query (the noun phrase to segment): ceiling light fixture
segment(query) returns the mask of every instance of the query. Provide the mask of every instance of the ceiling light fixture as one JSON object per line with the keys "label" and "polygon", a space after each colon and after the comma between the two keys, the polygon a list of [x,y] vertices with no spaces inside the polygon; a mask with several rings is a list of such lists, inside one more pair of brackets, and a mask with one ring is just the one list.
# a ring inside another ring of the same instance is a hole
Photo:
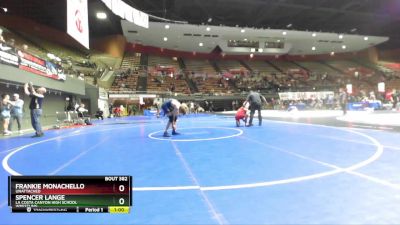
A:
{"label": "ceiling light fixture", "polygon": [[169,23],[168,25],[167,23],[165,26],[165,29],[169,29],[170,27]]}
{"label": "ceiling light fixture", "polygon": [[336,55],[334,54],[336,53],[332,51],[330,54],[332,56]]}
{"label": "ceiling light fixture", "polygon": [[241,33],[245,33],[245,29],[241,29]]}
{"label": "ceiling light fixture", "polygon": [[203,45],[202,41],[201,43],[200,41],[199,46],[202,47]]}
{"label": "ceiling light fixture", "polygon": [[168,41],[168,38],[166,37],[163,38],[164,41]]}
{"label": "ceiling light fixture", "polygon": [[259,52],[263,52],[263,48],[259,48],[258,51]]}
{"label": "ceiling light fixture", "polygon": [[250,51],[251,52],[255,52],[255,48],[251,48]]}
{"label": "ceiling light fixture", "polygon": [[348,47],[346,45],[342,45],[342,49],[346,49]]}
{"label": "ceiling light fixture", "polygon": [[207,26],[206,31],[210,31],[211,29],[212,28],[208,27]]}
{"label": "ceiling light fixture", "polygon": [[317,34],[314,32],[313,34],[312,32],[312,37],[316,37]]}
{"label": "ceiling light fixture", "polygon": [[341,33],[339,36],[339,39],[343,39],[343,35]]}
{"label": "ceiling light fixture", "polygon": [[315,51],[316,49],[315,45],[314,47],[313,45],[312,50]]}
{"label": "ceiling light fixture", "polygon": [[287,35],[287,33],[288,32],[284,31],[283,30],[282,35]]}
{"label": "ceiling light fixture", "polygon": [[368,41],[369,38],[367,36],[363,38],[365,39],[363,40]]}

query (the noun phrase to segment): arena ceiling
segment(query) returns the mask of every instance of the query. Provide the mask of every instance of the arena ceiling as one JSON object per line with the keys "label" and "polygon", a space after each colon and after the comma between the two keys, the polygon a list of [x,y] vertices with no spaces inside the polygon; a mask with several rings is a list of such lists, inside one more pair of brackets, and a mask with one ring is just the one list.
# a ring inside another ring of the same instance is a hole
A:
{"label": "arena ceiling", "polygon": [[[378,36],[386,36],[391,39],[378,47],[383,49],[392,48],[398,48],[400,44],[399,26],[400,22],[400,0],[395,0],[123,0],[128,4],[151,15],[151,20],[158,21],[155,17],[166,18],[171,20],[186,21],[192,24],[205,24],[216,26],[220,25],[246,27],[309,31]],[[0,7],[7,8],[7,12],[0,10],[0,14],[22,16],[61,30],[66,30],[66,0],[1,0]],[[122,34],[120,18],[112,14],[100,0],[89,0],[89,20],[91,37],[98,37],[111,34]],[[105,11],[108,15],[107,20],[98,20],[95,15],[97,11]]]}

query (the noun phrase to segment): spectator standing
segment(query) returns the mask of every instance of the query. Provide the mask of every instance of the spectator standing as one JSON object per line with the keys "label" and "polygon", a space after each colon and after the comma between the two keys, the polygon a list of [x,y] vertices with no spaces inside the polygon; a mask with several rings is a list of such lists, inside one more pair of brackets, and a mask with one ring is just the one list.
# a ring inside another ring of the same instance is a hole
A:
{"label": "spectator standing", "polygon": [[1,95],[0,110],[0,115],[3,127],[3,135],[5,136],[12,135],[10,134],[13,132],[9,131],[9,123],[11,115],[10,111],[13,104],[10,100],[10,96],[7,94],[3,94]]}
{"label": "spectator standing", "polygon": [[392,92],[392,101],[393,103],[392,108],[393,110],[397,110],[399,106],[399,102],[400,94],[396,89],[393,89]]}
{"label": "spectator standing", "polygon": [[137,107],[134,103],[131,107],[131,112],[134,114],[132,115],[136,115],[137,111]]}
{"label": "spectator standing", "polygon": [[160,117],[161,101],[159,98],[155,98],[153,101],[153,105],[156,109],[156,117],[158,118]]}
{"label": "spectator standing", "polygon": [[209,112],[213,112],[214,110],[214,106],[213,101],[210,101],[209,104]]}
{"label": "spectator standing", "polygon": [[195,106],[193,101],[192,100],[189,104],[189,113],[194,113]]}
{"label": "spectator standing", "polygon": [[341,108],[343,112],[343,115],[346,115],[347,114],[347,110],[348,96],[347,92],[344,88],[340,88],[339,91],[339,101]]}
{"label": "spectator standing", "polygon": [[45,94],[47,90],[43,87],[37,88],[37,90],[35,90],[32,83],[30,82],[31,83],[26,83],[24,87],[25,94],[31,97],[30,105],[29,106],[31,118],[31,122],[32,126],[35,131],[35,135],[31,137],[40,137],[44,135],[41,124],[40,120],[42,113],[42,105],[44,97],[44,93]]}
{"label": "spectator standing", "polygon": [[123,105],[120,105],[119,109],[120,107],[120,116],[119,114],[120,117],[124,115],[125,115],[125,109]]}
{"label": "spectator standing", "polygon": [[9,124],[9,131],[12,131],[13,121],[15,120],[17,121],[18,129],[19,134],[22,134],[21,125],[22,124],[23,110],[24,101],[23,100],[19,98],[19,94],[15,93],[13,95],[14,100],[14,104],[12,108],[11,109],[11,116]]}
{"label": "spectator standing", "polygon": [[115,116],[116,117],[120,117],[121,115],[121,108],[117,106],[117,107],[114,108],[114,112],[113,112]]}
{"label": "spectator standing", "polygon": [[204,109],[205,111],[209,111],[209,103],[206,99],[204,102]]}
{"label": "spectator standing", "polygon": [[113,114],[113,105],[111,102],[109,105],[108,111],[109,109],[109,118],[111,118]]}

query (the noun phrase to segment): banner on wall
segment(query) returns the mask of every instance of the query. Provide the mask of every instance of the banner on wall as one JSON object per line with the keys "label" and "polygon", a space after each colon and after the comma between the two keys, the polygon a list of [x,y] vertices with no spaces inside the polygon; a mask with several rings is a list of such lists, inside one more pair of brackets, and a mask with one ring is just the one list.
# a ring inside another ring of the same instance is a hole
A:
{"label": "banner on wall", "polygon": [[89,36],[88,15],[88,4],[87,0],[67,0],[67,33],[88,49],[89,49]]}
{"label": "banner on wall", "polygon": [[20,63],[19,68],[24,70],[30,72],[40,75],[48,77],[52,78],[50,77],[52,76],[48,76],[46,72],[47,68],[46,67],[46,61],[30,54],[20,51],[18,51],[18,55],[20,59]]}
{"label": "banner on wall", "polygon": [[65,75],[63,70],[61,66],[52,62],[48,61],[46,61],[46,70],[47,76],[48,76],[54,79],[59,80],[66,80],[66,75]]}
{"label": "banner on wall", "polygon": [[325,99],[329,96],[333,96],[335,92],[331,91],[323,91],[321,92],[284,92],[278,93],[279,95],[280,100],[299,100],[318,99]]}
{"label": "banner on wall", "polygon": [[0,63],[3,64],[13,66],[29,72],[50,78],[57,80],[61,80],[65,81],[66,79],[63,68],[59,65],[50,61],[47,61],[38,57],[20,50],[18,50],[13,47],[7,45],[3,43],[0,43]]}
{"label": "banner on wall", "polygon": [[10,65],[12,66],[19,67],[19,58],[14,48],[6,45],[2,43],[0,43],[0,63]]}

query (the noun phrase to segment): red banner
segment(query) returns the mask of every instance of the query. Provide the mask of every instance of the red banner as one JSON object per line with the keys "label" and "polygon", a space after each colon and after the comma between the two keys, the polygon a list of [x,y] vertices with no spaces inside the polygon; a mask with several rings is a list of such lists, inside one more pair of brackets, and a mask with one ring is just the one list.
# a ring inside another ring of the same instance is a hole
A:
{"label": "red banner", "polygon": [[45,60],[38,58],[37,57],[21,51],[18,51],[18,54],[20,58],[20,64],[19,68],[33,73],[51,78],[51,76],[48,76],[46,72],[46,64]]}

